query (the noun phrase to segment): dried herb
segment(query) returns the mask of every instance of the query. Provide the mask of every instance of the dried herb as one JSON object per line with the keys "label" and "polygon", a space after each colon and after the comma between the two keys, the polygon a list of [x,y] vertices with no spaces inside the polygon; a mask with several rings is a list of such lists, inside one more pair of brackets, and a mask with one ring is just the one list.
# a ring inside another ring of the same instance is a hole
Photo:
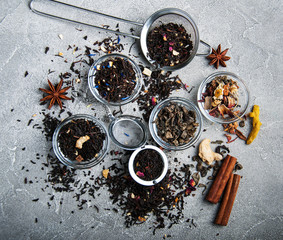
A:
{"label": "dried herb", "polygon": [[171,103],[171,104],[165,107],[159,112],[157,117],[155,121],[157,128],[158,132],[157,133],[160,138],[164,141],[172,145],[179,146],[187,143],[191,140],[195,133],[198,125],[199,125],[196,121],[196,112],[189,110],[187,110],[185,106],[181,106],[175,103]]}
{"label": "dried herb", "polygon": [[236,81],[234,81],[230,78],[225,75],[219,76],[214,78],[211,82],[207,83],[205,93],[204,92],[200,102],[204,102],[204,109],[209,110],[209,114],[214,117],[221,117],[224,119],[228,117],[232,118],[236,116],[236,118],[240,110],[236,110],[238,103],[238,91],[239,87]]}
{"label": "dried herb", "polygon": [[109,102],[115,102],[128,99],[131,94],[132,94],[134,89],[136,85],[136,75],[133,67],[130,62],[121,58],[116,57],[111,59],[112,60],[107,60],[101,63],[101,65],[95,66],[96,70],[95,79],[95,84],[99,94]]}
{"label": "dried herb", "polygon": [[163,24],[157,27],[150,31],[147,37],[147,44],[149,55],[151,59],[155,60],[156,64],[161,67],[166,66],[174,66],[180,64],[184,62],[189,58],[191,50],[193,49],[193,44],[191,40],[190,41],[191,36],[187,32],[185,28],[181,25],[173,23],[169,23],[167,24]]}
{"label": "dried herb", "polygon": [[83,119],[78,119],[70,122],[63,126],[59,133],[58,140],[60,149],[64,155],[73,161],[86,161],[92,159],[98,155],[103,146],[103,142],[105,138],[105,134],[101,132],[100,128],[96,126],[94,122]]}
{"label": "dried herb", "polygon": [[157,179],[162,173],[164,166],[162,159],[159,153],[154,150],[150,149],[146,149],[141,151],[136,155],[134,163],[134,170],[137,176],[143,180],[148,181]]}

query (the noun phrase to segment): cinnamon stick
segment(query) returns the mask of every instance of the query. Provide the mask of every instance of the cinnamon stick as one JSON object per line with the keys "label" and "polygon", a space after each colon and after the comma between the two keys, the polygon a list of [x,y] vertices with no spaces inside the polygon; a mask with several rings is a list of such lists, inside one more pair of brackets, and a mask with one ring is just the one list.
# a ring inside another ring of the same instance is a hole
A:
{"label": "cinnamon stick", "polygon": [[240,182],[240,176],[236,174],[232,174],[228,182],[221,204],[220,208],[217,215],[214,223],[219,225],[226,226],[228,223],[229,219],[232,209],[233,205],[237,192],[238,187]]}
{"label": "cinnamon stick", "polygon": [[206,198],[209,201],[216,204],[217,203],[218,203],[221,196],[229,179],[231,175],[237,160],[237,158],[227,155],[223,162],[219,171],[212,185]]}

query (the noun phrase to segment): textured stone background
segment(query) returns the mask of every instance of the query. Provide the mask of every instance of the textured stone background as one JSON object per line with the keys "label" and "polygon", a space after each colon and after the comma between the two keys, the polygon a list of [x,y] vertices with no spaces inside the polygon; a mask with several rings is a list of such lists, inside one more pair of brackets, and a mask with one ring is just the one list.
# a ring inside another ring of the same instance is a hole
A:
{"label": "textured stone background", "polygon": [[[36,159],[36,152],[46,155],[50,147],[46,142],[40,131],[27,126],[28,120],[35,114],[34,123],[41,123],[42,115],[39,100],[42,96],[38,89],[46,84],[47,77],[57,82],[59,73],[68,71],[69,64],[64,64],[63,59],[53,56],[59,52],[63,52],[70,62],[74,60],[74,56],[66,51],[67,45],[85,46],[83,36],[88,35],[88,45],[97,40],[101,40],[110,35],[88,27],[78,26],[38,16],[30,11],[27,0],[0,0],[0,49],[1,109],[0,124],[1,140],[0,147],[1,157],[0,180],[0,239],[161,239],[164,234],[171,234],[173,239],[278,239],[283,237],[282,211],[283,207],[282,168],[282,94],[283,56],[282,52],[283,32],[282,1],[244,0],[219,1],[199,0],[186,1],[112,0],[105,1],[99,0],[71,0],[65,1],[107,13],[142,22],[154,12],[164,7],[176,7],[187,11],[197,23],[201,38],[215,47],[221,42],[223,48],[230,48],[228,55],[232,57],[226,70],[236,73],[246,82],[251,94],[251,105],[258,104],[261,109],[262,128],[258,137],[249,147],[243,141],[237,141],[229,145],[232,153],[245,168],[239,173],[243,176],[228,226],[223,228],[212,224],[217,208],[204,201],[199,189],[195,197],[186,198],[185,219],[194,218],[197,227],[190,228],[186,221],[168,229],[161,230],[153,237],[149,222],[126,230],[121,214],[102,210],[111,206],[107,191],[103,191],[96,204],[102,209],[98,214],[92,209],[77,210],[71,195],[55,193],[55,201],[49,210],[46,204],[49,196],[40,190],[44,183],[24,184],[24,179],[46,178],[46,172],[40,170],[39,166],[42,158],[34,165],[29,162]],[[196,57],[187,67],[176,72],[185,83],[196,88],[189,94],[182,90],[177,94],[196,102],[197,89],[201,81],[216,70],[208,65],[207,59]],[[104,110],[91,98],[87,98],[86,78],[82,78],[83,82],[77,88],[85,89],[86,97],[77,98],[74,103],[66,103],[67,109],[75,113],[94,113],[86,106],[91,103],[100,119],[105,115]],[[225,140],[221,126],[204,120],[206,131],[202,134],[201,139],[207,137],[213,140],[220,139]],[[170,159],[176,156],[184,162],[191,163],[187,156],[196,154],[196,150],[191,148],[182,152],[168,154]],[[116,25],[116,21],[105,20],[95,16],[90,18],[92,23]],[[129,38],[122,38],[122,42],[125,46],[124,54],[128,54],[128,50],[133,40]],[[73,11],[55,9],[60,13],[81,17]],[[100,174],[102,164],[91,169],[96,174]],[[133,106],[128,106],[122,108],[127,113],[132,113]],[[137,55],[139,51],[136,44],[132,51],[132,55]],[[120,24],[120,30],[129,30],[130,26]],[[44,54],[45,46],[50,46],[49,54]],[[108,156],[103,164],[107,166],[111,163]],[[56,70],[54,74],[48,75],[48,69]],[[61,197],[65,198],[63,205],[58,204]],[[21,171],[22,166],[26,166],[29,172]],[[57,37],[60,33],[64,36],[63,40]],[[28,77],[24,77],[25,70],[29,72]],[[34,198],[39,198],[38,202],[31,202]],[[249,130],[248,126],[244,131],[246,135]],[[133,57],[138,63],[142,60]],[[54,112],[60,112],[58,106]],[[83,30],[77,32],[76,27]],[[86,73],[88,69],[80,69]],[[73,209],[76,214],[70,214]],[[38,223],[33,222],[38,217]]]}

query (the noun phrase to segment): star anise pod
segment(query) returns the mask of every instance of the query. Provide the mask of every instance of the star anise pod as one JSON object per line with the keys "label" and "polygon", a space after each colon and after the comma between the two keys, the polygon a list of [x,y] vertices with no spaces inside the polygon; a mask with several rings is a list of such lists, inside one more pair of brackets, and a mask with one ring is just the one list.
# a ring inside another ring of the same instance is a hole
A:
{"label": "star anise pod", "polygon": [[62,89],[63,79],[61,79],[61,80],[57,86],[56,89],[48,79],[48,85],[49,83],[50,90],[48,90],[40,88],[38,89],[40,90],[48,94],[50,94],[49,95],[39,100],[42,101],[50,100],[50,103],[48,109],[52,109],[51,108],[57,100],[57,102],[62,110],[62,103],[61,99],[70,100],[72,99],[68,97],[63,93],[67,93],[65,92],[71,87],[66,87]]}
{"label": "star anise pod", "polygon": [[221,44],[219,44],[217,50],[216,50],[212,48],[212,54],[208,55],[207,58],[211,60],[209,64],[210,65],[216,64],[215,65],[215,66],[217,70],[219,66],[219,62],[223,67],[226,67],[225,61],[227,61],[231,58],[229,56],[225,56],[228,50],[229,50],[228,48],[222,52],[221,51]]}

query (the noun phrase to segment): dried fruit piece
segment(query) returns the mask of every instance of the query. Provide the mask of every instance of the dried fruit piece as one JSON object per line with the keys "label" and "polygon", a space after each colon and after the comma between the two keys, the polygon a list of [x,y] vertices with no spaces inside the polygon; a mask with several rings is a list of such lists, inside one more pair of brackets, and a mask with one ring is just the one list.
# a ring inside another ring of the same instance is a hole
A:
{"label": "dried fruit piece", "polygon": [[102,172],[103,177],[107,179],[108,178],[109,170],[110,169],[104,169]]}
{"label": "dried fruit piece", "polygon": [[79,138],[76,142],[76,148],[81,149],[82,149],[83,143],[84,143],[90,139],[91,138],[87,135],[85,136],[83,136]]}

